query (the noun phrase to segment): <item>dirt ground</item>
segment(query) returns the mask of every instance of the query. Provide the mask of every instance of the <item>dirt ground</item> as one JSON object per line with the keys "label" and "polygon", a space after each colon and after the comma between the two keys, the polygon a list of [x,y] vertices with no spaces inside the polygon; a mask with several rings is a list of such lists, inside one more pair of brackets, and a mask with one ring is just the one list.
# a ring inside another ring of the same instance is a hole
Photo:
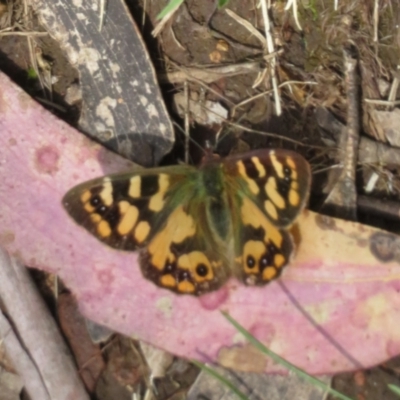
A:
{"label": "dirt ground", "polygon": [[[166,2],[127,0],[130,12],[140,28],[156,69],[165,102],[172,118],[178,124],[174,149],[163,159],[162,164],[175,163],[185,160],[184,121],[186,100],[190,110],[190,159],[198,163],[202,153],[198,150],[211,143],[220,155],[262,147],[282,147],[296,150],[304,155],[312,166],[313,173],[310,206],[313,210],[320,210],[328,193],[333,165],[341,162],[336,154],[340,125],[349,123],[349,90],[346,83],[344,50],[348,50],[358,60],[356,88],[360,95],[357,100],[361,135],[394,148],[399,146],[392,131],[385,126],[379,113],[393,110],[397,103],[387,101],[391,87],[396,101],[397,88],[392,86],[397,79],[400,50],[399,22],[400,10],[398,2],[381,1],[376,12],[374,1],[338,1],[338,9],[334,10],[332,1],[298,1],[297,19],[293,8],[285,11],[285,2],[273,1],[269,13],[271,26],[269,43],[265,38],[265,21],[257,1],[230,0],[227,7],[232,13],[217,9],[215,1],[187,0],[155,38],[150,34],[157,23],[156,17]],[[39,66],[40,78],[31,63],[26,36],[9,35],[0,38],[0,69],[58,116],[74,126],[78,124],[81,104],[65,98],[70,88],[79,84],[79,74],[71,65],[54,40],[44,37],[35,37],[36,57]],[[357,167],[358,221],[396,232],[400,228],[397,210],[400,191],[398,155],[385,165],[358,158]],[[136,343],[114,334],[102,347],[104,370],[92,397],[100,399],[128,399],[135,391],[143,394],[150,381],[143,348]],[[398,398],[387,389],[387,382],[400,381],[400,359],[395,359],[373,369],[338,375],[333,378],[333,387],[359,400]],[[175,359],[163,377],[156,379],[157,399],[183,399],[199,372],[198,368],[183,360]],[[20,2],[0,3],[0,27],[23,31],[23,8]],[[197,77],[188,83],[176,76],[187,68],[197,68]],[[35,277],[50,304],[54,304],[41,273],[34,273]],[[212,69],[220,68],[220,78],[207,81],[199,71],[206,70],[209,76]],[[205,101],[212,112],[203,112],[194,105]],[[42,30],[33,16],[29,29]],[[377,181],[370,191],[366,189],[372,178]],[[4,358],[0,359],[4,368],[11,369]],[[190,102],[182,96],[187,89]],[[385,201],[385,210],[377,201]],[[274,53],[272,64],[268,53]],[[243,74],[243,63],[249,69]]]}

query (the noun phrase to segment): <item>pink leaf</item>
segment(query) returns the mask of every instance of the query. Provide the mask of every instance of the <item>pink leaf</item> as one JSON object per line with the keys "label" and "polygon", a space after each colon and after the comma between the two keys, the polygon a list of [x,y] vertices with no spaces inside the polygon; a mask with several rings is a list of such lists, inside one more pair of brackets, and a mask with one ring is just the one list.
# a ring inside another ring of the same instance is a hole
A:
{"label": "pink leaf", "polygon": [[180,296],[159,288],[142,277],[135,253],[119,251],[106,247],[70,219],[61,205],[62,196],[76,184],[101,175],[126,170],[132,166],[129,162],[108,152],[43,109],[4,76],[0,75],[2,94],[0,105],[1,144],[0,149],[0,245],[28,265],[58,274],[74,293],[85,316],[124,334],[136,337],[178,355],[203,361],[214,360],[237,369],[257,371],[278,371],[282,369],[249,346],[219,312],[225,310],[272,350],[311,373],[333,373],[339,371],[370,367],[400,353],[400,295],[399,237],[359,224],[321,216],[306,210],[292,229],[298,249],[292,264],[285,269],[282,278],[262,288],[246,287],[233,279],[219,291],[200,297]]}

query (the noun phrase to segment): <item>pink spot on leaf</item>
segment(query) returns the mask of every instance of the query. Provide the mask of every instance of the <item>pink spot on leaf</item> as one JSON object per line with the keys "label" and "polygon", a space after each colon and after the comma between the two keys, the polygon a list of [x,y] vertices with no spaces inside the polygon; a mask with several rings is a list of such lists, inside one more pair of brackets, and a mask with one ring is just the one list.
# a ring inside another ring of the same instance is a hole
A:
{"label": "pink spot on leaf", "polygon": [[36,158],[35,163],[36,161],[37,170],[42,173],[53,175],[58,171],[58,163],[60,156],[58,150],[54,146],[48,145],[40,148],[36,151]]}

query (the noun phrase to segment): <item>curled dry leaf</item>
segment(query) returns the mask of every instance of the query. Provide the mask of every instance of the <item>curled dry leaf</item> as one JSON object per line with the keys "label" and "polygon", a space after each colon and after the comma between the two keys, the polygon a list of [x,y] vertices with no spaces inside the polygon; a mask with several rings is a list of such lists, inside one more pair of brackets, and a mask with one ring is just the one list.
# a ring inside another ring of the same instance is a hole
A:
{"label": "curled dry leaf", "polygon": [[395,235],[355,223],[325,217],[306,210],[292,229],[298,250],[294,260],[285,270],[282,278],[264,287],[246,287],[233,280],[216,292],[201,297],[179,296],[159,288],[142,277],[135,253],[117,251],[103,245],[68,217],[61,204],[61,200],[66,191],[76,184],[103,174],[126,170],[130,164],[119,157],[109,153],[45,111],[5,77],[0,76],[2,91],[0,114],[1,139],[0,154],[0,245],[30,266],[57,273],[73,291],[85,316],[124,334],[136,337],[178,355],[203,361],[212,359],[237,369],[259,371],[279,371],[279,367],[248,345],[221,314],[221,310],[227,311],[268,347],[298,366],[312,373],[329,373],[372,366],[400,353],[400,334],[397,322],[400,316],[400,239]]}

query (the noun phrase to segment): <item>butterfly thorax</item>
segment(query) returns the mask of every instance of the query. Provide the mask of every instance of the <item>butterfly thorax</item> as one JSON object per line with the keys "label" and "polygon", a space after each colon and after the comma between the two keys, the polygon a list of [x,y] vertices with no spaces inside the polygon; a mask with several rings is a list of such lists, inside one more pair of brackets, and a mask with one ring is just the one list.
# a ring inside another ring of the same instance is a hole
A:
{"label": "butterfly thorax", "polygon": [[220,163],[211,162],[201,168],[201,181],[200,186],[204,191],[204,195],[199,198],[203,198],[207,219],[215,235],[215,232],[222,241],[227,238],[231,231],[231,222],[228,198],[224,180],[223,171]]}

